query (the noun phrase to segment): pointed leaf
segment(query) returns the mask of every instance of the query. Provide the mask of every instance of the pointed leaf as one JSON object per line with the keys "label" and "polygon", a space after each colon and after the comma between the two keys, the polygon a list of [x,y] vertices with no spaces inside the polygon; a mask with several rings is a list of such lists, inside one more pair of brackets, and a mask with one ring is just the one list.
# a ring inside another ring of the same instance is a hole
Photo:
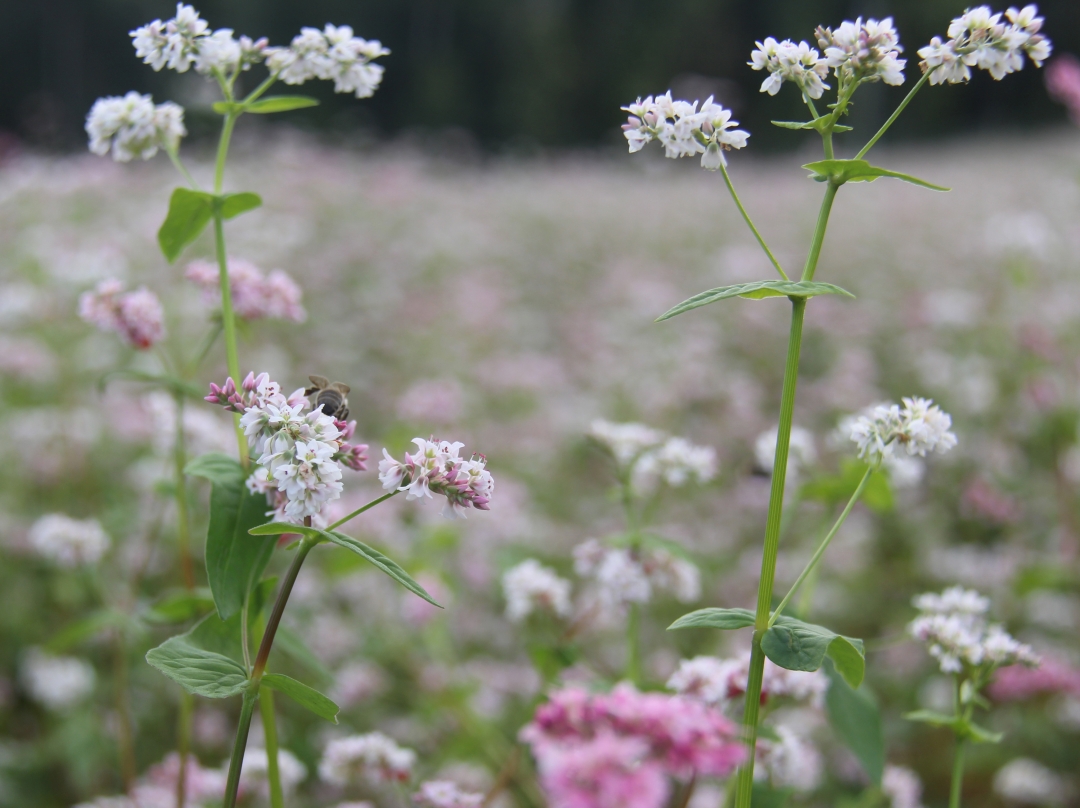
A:
{"label": "pointed leaf", "polygon": [[257,114],[276,113],[317,106],[320,102],[313,98],[299,95],[287,96],[270,96],[262,98],[244,106],[244,111]]}
{"label": "pointed leaf", "polygon": [[861,683],[865,669],[865,661],[862,641],[837,634],[826,628],[787,617],[781,616],[773,626],[762,636],[761,647],[768,658],[781,667],[791,670],[812,671],[820,668],[826,655],[832,659],[838,672],[855,689]]}
{"label": "pointed leaf", "polygon": [[228,194],[221,198],[221,213],[224,219],[230,219],[243,213],[257,208],[262,205],[262,200],[260,196],[251,192],[240,192],[242,193]]}
{"label": "pointed leaf", "polygon": [[972,722],[968,722],[966,728],[966,736],[976,743],[989,743],[996,744],[1001,742],[1004,737],[1004,733],[990,731]]}
{"label": "pointed leaf", "polygon": [[769,297],[791,297],[808,298],[819,295],[832,294],[855,298],[851,293],[835,285],[821,282],[773,280],[739,284],[708,290],[692,297],[672,308],[656,319],[657,323],[691,310],[721,300],[736,297],[751,299],[761,299]]}
{"label": "pointed leaf", "polygon": [[817,181],[829,181],[838,185],[850,182],[873,181],[880,177],[891,177],[936,191],[949,191],[949,188],[933,184],[909,175],[874,166],[863,160],[832,159],[813,162],[802,166],[811,172],[811,178]]}
{"label": "pointed leaf", "polygon": [[826,704],[830,724],[859,761],[872,782],[880,786],[885,762],[885,745],[882,721],[880,711],[874,699],[864,686],[856,690],[851,688],[831,664],[825,664],[830,681],[826,696]]}
{"label": "pointed leaf", "polygon": [[251,537],[247,531],[265,521],[266,501],[264,495],[252,494],[244,484],[245,472],[238,462],[221,454],[199,457],[184,469],[190,474],[211,479],[210,519],[205,554],[208,581],[219,615],[224,621],[240,611],[247,596],[269,562],[276,542],[272,537],[257,539]]}
{"label": "pointed leaf", "polygon": [[166,259],[172,264],[185,247],[196,239],[210,220],[213,212],[214,197],[209,194],[180,187],[175,189],[171,195],[168,214],[158,233],[159,245]]}
{"label": "pointed leaf", "polygon": [[269,673],[263,675],[261,683],[288,696],[305,708],[323,718],[336,724],[339,707],[329,698],[318,691],[290,677],[281,674]]}
{"label": "pointed leaf", "polygon": [[187,633],[170,638],[146,654],[147,662],[190,692],[210,698],[223,698],[239,694],[247,687],[246,669],[232,657],[240,651],[236,636],[239,632],[238,617],[226,624],[211,613]]}
{"label": "pointed leaf", "polygon": [[684,615],[669,626],[667,630],[673,630],[689,628],[711,628],[723,630],[732,630],[754,626],[755,620],[755,614],[749,610],[745,609],[704,608]]}
{"label": "pointed leaf", "polygon": [[211,106],[214,112],[222,115],[226,115],[243,110],[243,104],[236,102],[223,102],[216,102]]}

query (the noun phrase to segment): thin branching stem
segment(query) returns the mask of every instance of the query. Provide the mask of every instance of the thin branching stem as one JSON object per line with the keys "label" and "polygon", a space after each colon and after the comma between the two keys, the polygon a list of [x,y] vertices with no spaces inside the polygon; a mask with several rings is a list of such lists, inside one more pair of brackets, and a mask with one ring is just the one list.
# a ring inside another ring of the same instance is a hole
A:
{"label": "thin branching stem", "polygon": [[892,114],[877,132],[856,155],[854,159],[862,159],[869,151],[887,131],[922,87],[926,83],[933,71],[933,69],[923,74],[919,80],[910,91]]}
{"label": "thin branching stem", "polygon": [[726,166],[722,162],[720,169],[725,182],[734,202],[742,215],[747,225],[772,264],[777,271],[784,280],[790,280],[788,276],[756,227],[741,201],[732,183]]}

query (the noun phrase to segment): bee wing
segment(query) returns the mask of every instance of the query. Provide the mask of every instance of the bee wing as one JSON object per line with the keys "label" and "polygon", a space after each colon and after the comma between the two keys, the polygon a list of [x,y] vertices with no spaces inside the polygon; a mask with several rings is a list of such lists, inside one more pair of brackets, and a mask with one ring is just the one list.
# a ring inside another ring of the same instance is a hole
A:
{"label": "bee wing", "polygon": [[334,382],[330,387],[335,390],[339,392],[344,396],[348,394],[351,390],[350,386],[346,384],[339,382]]}
{"label": "bee wing", "polygon": [[325,377],[317,375],[310,375],[309,379],[314,386],[314,389],[325,389],[330,385],[329,380]]}

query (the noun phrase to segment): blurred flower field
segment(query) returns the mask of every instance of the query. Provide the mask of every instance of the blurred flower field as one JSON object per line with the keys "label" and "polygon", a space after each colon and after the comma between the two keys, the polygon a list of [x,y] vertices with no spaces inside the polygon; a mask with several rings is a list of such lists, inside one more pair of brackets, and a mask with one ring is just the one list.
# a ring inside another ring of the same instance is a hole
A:
{"label": "blurred flower field", "polygon": [[[284,269],[303,291],[304,324],[252,320],[241,330],[241,370],[265,371],[291,390],[315,373],[347,383],[358,439],[398,457],[415,434],[435,433],[484,452],[498,488],[490,510],[449,522],[434,503],[391,501],[351,523],[353,534],[391,555],[446,608],[439,612],[348,554],[317,548],[298,580],[273,668],[322,683],[342,710],[337,727],[279,700],[282,779],[292,806],[405,805],[401,781],[450,781],[505,808],[545,806],[533,758],[517,739],[544,694],[566,683],[610,689],[627,671],[624,621],[603,606],[602,582],[574,548],[624,529],[612,460],[589,435],[595,421],[637,422],[715,450],[716,476],[663,488],[650,507],[651,529],[675,557],[700,569],[700,585],[654,585],[640,602],[644,689],[662,691],[683,661],[703,654],[736,659],[750,646],[748,634],[664,630],[690,606],[753,607],[769,491],[768,459],[786,335],[776,300],[733,300],[657,325],[653,318],[703,288],[763,279],[772,272],[716,176],[645,154],[630,163],[583,156],[532,162],[455,162],[402,150],[351,151],[280,132],[251,159],[255,138],[239,141],[227,184],[259,192],[265,205],[230,224],[230,253],[267,273]],[[800,428],[776,580],[787,589],[850,491],[835,430],[842,417],[884,399],[924,395],[952,414],[957,449],[894,474],[853,512],[795,612],[867,642],[867,683],[882,708],[893,787],[881,798],[827,722],[821,696],[776,684],[780,753],[765,758],[777,791],[806,806],[945,805],[952,741],[943,729],[902,720],[913,709],[950,709],[951,684],[907,630],[915,594],[960,583],[991,597],[993,617],[1045,658],[1037,673],[1006,668],[989,691],[997,706],[981,720],[1006,740],[971,748],[964,790],[970,806],[1080,805],[1080,433],[1080,142],[1072,132],[959,141],[930,150],[894,149],[883,163],[956,189],[940,195],[887,179],[853,185],[837,201],[821,264],[859,300],[821,296],[809,307],[795,421]],[[138,380],[162,370],[158,353],[133,351],[77,318],[79,295],[112,276],[156,292],[166,307],[166,344],[196,345],[215,314],[201,286],[184,277],[190,262],[214,257],[207,233],[169,267],[154,241],[175,176],[166,162],[121,166],[94,157],[20,157],[0,169],[0,516],[0,806],[69,806],[122,790],[117,738],[132,733],[143,808],[174,805],[179,689],[144,662],[145,653],[198,615],[168,606],[182,586],[173,498],[173,399]],[[798,155],[758,160],[747,154],[730,171],[782,263],[796,265],[813,226],[821,187],[800,176]],[[195,706],[188,804],[203,807],[218,801],[238,704],[198,699]],[[196,398],[184,410],[188,455],[236,450],[228,416]],[[377,732],[404,773],[357,779],[340,773],[351,736]],[[572,585],[532,614],[503,573],[531,558]],[[333,520],[381,494],[375,469],[347,477]],[[269,805],[260,780],[258,726],[244,767],[244,805]],[[724,783],[702,779],[689,802],[692,808],[720,805]],[[193,535],[205,535],[208,491],[193,483]],[[217,350],[197,373],[199,389],[228,374]],[[48,542],[57,525],[78,535],[81,558]],[[56,514],[101,525],[57,523]]]}

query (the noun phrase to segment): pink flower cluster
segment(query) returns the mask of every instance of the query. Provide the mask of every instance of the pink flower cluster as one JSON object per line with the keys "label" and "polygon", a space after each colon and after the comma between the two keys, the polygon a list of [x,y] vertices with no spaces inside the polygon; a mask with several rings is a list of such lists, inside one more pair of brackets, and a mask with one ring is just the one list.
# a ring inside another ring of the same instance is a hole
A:
{"label": "pink flower cluster", "polygon": [[695,775],[722,777],[731,773],[744,759],[746,749],[736,738],[736,728],[721,712],[694,699],[659,693],[640,693],[631,684],[621,683],[609,694],[595,694],[574,686],[551,694],[549,702],[538,708],[531,723],[523,728],[519,737],[531,746],[538,765],[542,785],[552,808],[661,808],[671,794],[671,778],[687,779]]}
{"label": "pink flower cluster", "polygon": [[1048,66],[1045,81],[1048,93],[1053,99],[1066,106],[1074,123],[1080,126],[1080,60],[1070,54],[1062,54],[1053,60]]}
{"label": "pink flower cluster", "polygon": [[415,454],[406,453],[404,462],[397,461],[384,449],[384,458],[379,465],[379,479],[386,491],[406,491],[408,500],[432,496],[432,492],[446,496],[445,516],[465,518],[468,507],[488,511],[494,487],[493,477],[486,469],[486,457],[474,453],[468,461],[459,456],[464,443],[416,438],[412,441],[418,448]]}
{"label": "pink flower cluster", "polygon": [[94,290],[83,293],[79,300],[79,317],[103,331],[115,332],[131,345],[140,349],[147,349],[164,337],[164,314],[160,301],[154,293],[144,287],[125,293],[123,283],[115,278],[100,282]]}
{"label": "pink flower cluster", "polygon": [[994,681],[988,688],[989,695],[998,702],[1019,701],[1045,694],[1065,693],[1080,697],[1080,670],[1057,660],[1044,659],[1040,667],[1034,669],[1022,666],[1007,667],[998,671]]}
{"label": "pink flower cluster", "polygon": [[[238,316],[250,320],[266,318],[291,320],[298,323],[306,320],[306,312],[301,304],[302,290],[283,270],[273,270],[267,276],[253,263],[240,259],[229,258],[228,263],[230,293],[233,309]],[[194,261],[188,265],[184,276],[202,289],[204,301],[211,306],[220,305],[220,281],[218,265],[205,261]]]}

